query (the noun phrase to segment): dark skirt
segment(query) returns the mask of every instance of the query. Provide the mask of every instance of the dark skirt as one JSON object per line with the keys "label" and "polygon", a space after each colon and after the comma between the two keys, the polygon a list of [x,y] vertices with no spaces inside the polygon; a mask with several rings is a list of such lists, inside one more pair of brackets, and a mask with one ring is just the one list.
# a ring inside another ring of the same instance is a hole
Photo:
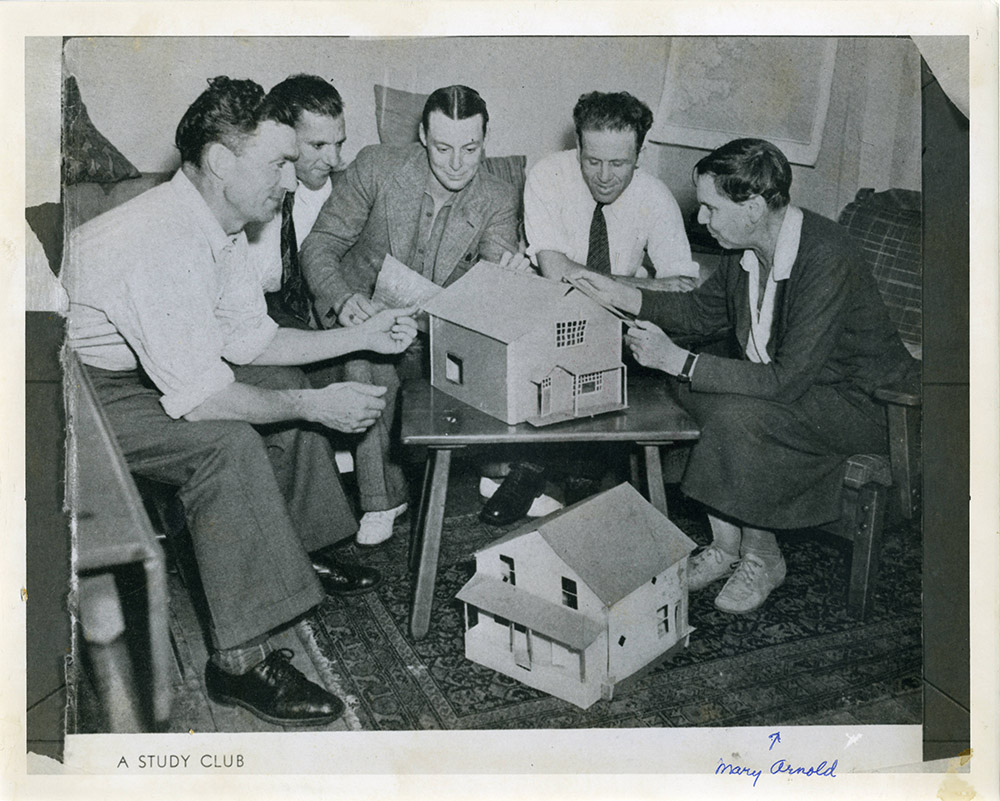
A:
{"label": "dark skirt", "polygon": [[847,458],[856,453],[884,453],[888,451],[885,410],[861,391],[849,386],[813,386],[795,402],[783,403],[740,395],[699,393],[678,383],[676,397],[700,424],[702,433],[692,452],[680,486],[684,493],[737,522],[765,529],[790,529],[821,525],[840,517],[840,499]]}

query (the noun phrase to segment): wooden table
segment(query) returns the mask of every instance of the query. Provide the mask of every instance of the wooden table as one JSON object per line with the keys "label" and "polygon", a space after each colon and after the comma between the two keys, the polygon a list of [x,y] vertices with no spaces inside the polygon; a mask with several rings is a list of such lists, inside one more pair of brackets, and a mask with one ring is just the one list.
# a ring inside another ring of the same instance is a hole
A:
{"label": "wooden table", "polygon": [[[416,639],[423,638],[429,626],[452,454],[453,450],[469,447],[519,444],[604,442],[634,444],[643,449],[649,501],[662,512],[667,513],[660,454],[660,446],[697,439],[700,433],[695,422],[668,394],[664,378],[645,374],[628,382],[628,409],[621,411],[538,428],[525,424],[510,426],[430,386],[425,379],[404,384],[401,411],[402,441],[405,445],[422,446],[429,449],[418,515],[410,545],[410,567],[418,573],[411,614],[411,634]],[[632,483],[639,481],[638,461],[632,459]]]}

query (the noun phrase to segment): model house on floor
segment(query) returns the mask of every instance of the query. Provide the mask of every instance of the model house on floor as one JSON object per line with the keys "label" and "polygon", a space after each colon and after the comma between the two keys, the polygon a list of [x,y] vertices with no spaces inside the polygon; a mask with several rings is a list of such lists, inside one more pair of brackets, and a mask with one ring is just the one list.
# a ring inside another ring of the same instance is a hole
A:
{"label": "model house on floor", "polygon": [[611,699],[616,684],[689,643],[687,561],[696,544],[628,484],[623,484],[514,531],[475,553],[476,572],[456,596],[464,602],[466,658],[586,709],[600,698]]}
{"label": "model house on floor", "polygon": [[625,367],[621,360],[621,323],[618,318],[570,285],[481,263],[423,305],[429,317],[432,386],[510,425],[527,421],[537,426],[619,409],[626,407]]}

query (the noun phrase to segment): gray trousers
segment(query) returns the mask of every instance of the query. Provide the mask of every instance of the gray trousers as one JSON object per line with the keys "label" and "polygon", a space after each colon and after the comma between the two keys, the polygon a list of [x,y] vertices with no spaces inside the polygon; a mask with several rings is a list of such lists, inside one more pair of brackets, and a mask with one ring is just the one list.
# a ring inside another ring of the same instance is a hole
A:
{"label": "gray trousers", "polygon": [[391,509],[409,500],[408,484],[398,459],[401,446],[397,423],[398,397],[402,381],[427,375],[424,364],[427,358],[423,341],[419,336],[406,352],[398,355],[384,356],[373,354],[366,358],[347,357],[306,369],[313,386],[322,387],[334,382],[351,381],[388,387],[383,398],[387,404],[381,415],[368,430],[348,442],[353,449],[360,508],[365,512]]}
{"label": "gray trousers", "polygon": [[[255,427],[240,421],[191,421],[171,419],[161,408],[158,390],[138,371],[116,372],[86,368],[132,473],[178,487],[210,613],[210,626],[215,648],[232,648],[288,623],[318,604],[325,596],[307,554],[353,535],[358,527],[342,489],[330,446],[322,431],[290,424]],[[239,382],[271,389],[307,388],[310,382],[297,368],[240,366],[233,368]]]}

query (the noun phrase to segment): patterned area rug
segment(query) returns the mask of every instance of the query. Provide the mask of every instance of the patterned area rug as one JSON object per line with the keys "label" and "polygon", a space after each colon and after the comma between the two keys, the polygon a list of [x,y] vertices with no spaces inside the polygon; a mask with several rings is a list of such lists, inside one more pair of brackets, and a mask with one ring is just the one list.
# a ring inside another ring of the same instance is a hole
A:
{"label": "patterned area rug", "polygon": [[[392,541],[361,556],[365,562],[382,570],[386,580],[377,592],[351,599],[328,599],[307,624],[363,730],[494,729],[793,725],[914,724],[921,723],[921,549],[918,526],[902,526],[886,531],[874,608],[863,625],[847,618],[845,608],[850,544],[820,532],[789,533],[780,537],[789,572],[785,583],[754,613],[741,617],[723,614],[713,607],[718,584],[690,596],[690,622],[695,628],[689,648],[632,682],[610,701],[600,700],[586,712],[464,658],[462,609],[453,596],[474,573],[474,552],[508,530],[480,525],[472,478],[455,476],[447,510],[430,633],[415,643],[407,631],[412,582],[406,566],[409,520],[399,521]],[[711,540],[706,518],[697,508],[678,497],[670,497],[671,518],[701,546]]]}

